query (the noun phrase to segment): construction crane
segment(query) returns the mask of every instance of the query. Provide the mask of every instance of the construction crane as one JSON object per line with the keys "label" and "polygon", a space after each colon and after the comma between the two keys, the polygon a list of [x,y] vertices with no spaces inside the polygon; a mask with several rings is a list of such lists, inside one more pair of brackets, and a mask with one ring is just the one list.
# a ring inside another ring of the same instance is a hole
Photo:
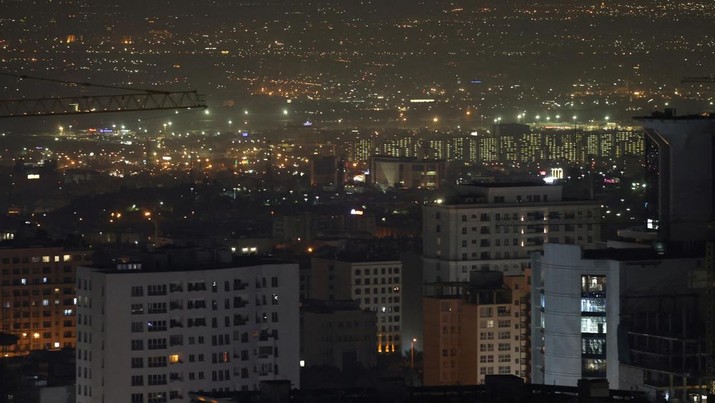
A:
{"label": "construction crane", "polygon": [[127,91],[132,93],[106,95],[57,97],[45,98],[0,100],[0,118],[10,118],[55,115],[68,115],[92,113],[98,113],[187,109],[206,109],[207,107],[203,96],[194,91],[165,91],[141,89],[128,87],[114,86],[36,77],[0,72],[0,76],[7,76],[22,79],[29,79],[96,88],[107,88]]}

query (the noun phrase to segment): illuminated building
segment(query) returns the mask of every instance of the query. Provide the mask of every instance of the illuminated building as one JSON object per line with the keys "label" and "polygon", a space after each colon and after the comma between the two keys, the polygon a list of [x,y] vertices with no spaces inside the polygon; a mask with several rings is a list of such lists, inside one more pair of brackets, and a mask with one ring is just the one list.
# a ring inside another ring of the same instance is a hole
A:
{"label": "illuminated building", "polygon": [[665,390],[673,397],[675,388],[697,389],[703,373],[705,356],[699,352],[704,350],[705,338],[696,330],[703,322],[705,313],[692,276],[702,265],[702,258],[687,258],[660,252],[651,248],[583,250],[579,245],[545,245],[543,253],[533,253],[531,305],[532,382],[538,384],[576,386],[580,378],[606,378],[613,389],[648,391],[652,401],[660,401]]}
{"label": "illuminated building", "polygon": [[715,162],[713,158],[715,147],[715,115],[676,117],[674,111],[668,110],[664,113],[656,113],[649,117],[636,118],[642,123],[647,134],[648,159],[647,166],[652,199],[646,201],[656,210],[659,223],[659,232],[662,238],[676,241],[685,240],[706,240],[713,217],[713,208],[715,197]]}
{"label": "illuminated building", "polygon": [[260,382],[266,380],[287,380],[296,388],[299,384],[299,352],[298,269],[297,264],[251,258],[231,258],[220,253],[212,260],[213,252],[194,251],[195,255],[178,250],[165,254],[155,254],[141,263],[125,263],[112,268],[78,267],[78,278],[77,402],[118,401],[127,402],[188,401],[190,391],[226,391],[257,390]]}
{"label": "illuminated building", "polygon": [[487,375],[514,375],[529,379],[529,303],[528,298],[530,281],[528,271],[525,275],[504,277],[502,272],[484,271],[473,271],[468,282],[427,284],[427,288],[434,291],[423,298],[424,326],[424,371],[423,382],[425,386],[483,384]]}
{"label": "illuminated building", "polygon": [[305,367],[320,366],[328,366],[346,370],[360,366],[364,368],[375,368],[377,359],[376,342],[376,311],[361,309],[358,303],[352,300],[303,300],[301,304],[301,362]]}
{"label": "illuminated building", "polygon": [[395,189],[438,188],[444,179],[445,171],[445,162],[442,160],[387,157],[372,157],[370,160],[370,183],[375,185],[382,189]]}
{"label": "illuminated building", "polygon": [[595,247],[600,235],[599,203],[592,201],[563,201],[561,186],[531,184],[490,183],[475,185],[462,185],[458,189],[462,194],[455,200],[423,207],[423,250],[424,274],[426,281],[467,281],[470,270],[493,270],[515,275],[521,274],[529,264],[529,253],[543,248],[545,243],[566,243]]}
{"label": "illuminated building", "polygon": [[395,352],[401,350],[401,317],[402,295],[401,282],[402,263],[398,260],[389,260],[379,257],[372,257],[368,255],[359,256],[339,256],[334,259],[320,258],[312,258],[311,263],[312,270],[311,283],[311,294],[313,298],[331,300],[344,300],[349,299],[357,301],[361,308],[376,312],[377,319],[376,340],[378,353]]}
{"label": "illuminated building", "polygon": [[67,347],[74,347],[76,334],[75,289],[76,266],[91,263],[91,254],[86,251],[73,251],[58,247],[35,247],[17,248],[0,248],[0,281],[2,285],[2,331],[19,337],[18,343],[3,350],[3,354],[14,355],[27,354],[33,350],[57,349]]}

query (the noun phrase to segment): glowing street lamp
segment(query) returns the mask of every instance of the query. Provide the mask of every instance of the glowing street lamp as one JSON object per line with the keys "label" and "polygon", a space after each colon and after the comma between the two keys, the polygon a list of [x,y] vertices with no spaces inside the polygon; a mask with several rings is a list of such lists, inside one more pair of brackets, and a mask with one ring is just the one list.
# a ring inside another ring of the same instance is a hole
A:
{"label": "glowing street lamp", "polygon": [[411,346],[410,349],[411,353],[410,368],[413,369],[414,369],[414,346],[417,341],[416,337],[415,339],[414,337],[411,342]]}

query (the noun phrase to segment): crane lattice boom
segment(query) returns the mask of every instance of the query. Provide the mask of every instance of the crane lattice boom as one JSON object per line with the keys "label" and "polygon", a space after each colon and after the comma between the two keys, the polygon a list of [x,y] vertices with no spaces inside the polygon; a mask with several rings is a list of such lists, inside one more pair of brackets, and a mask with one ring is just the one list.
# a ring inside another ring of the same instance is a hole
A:
{"label": "crane lattice boom", "polygon": [[90,113],[113,112],[143,111],[173,109],[207,108],[205,101],[196,91],[182,91],[178,92],[151,92],[132,94],[64,97],[28,99],[0,100],[0,118],[58,115],[66,115]]}

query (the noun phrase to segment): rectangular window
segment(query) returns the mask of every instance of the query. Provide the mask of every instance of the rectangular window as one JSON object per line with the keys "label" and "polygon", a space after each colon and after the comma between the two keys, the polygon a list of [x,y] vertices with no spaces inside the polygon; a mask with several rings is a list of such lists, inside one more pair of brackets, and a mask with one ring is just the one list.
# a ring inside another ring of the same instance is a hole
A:
{"label": "rectangular window", "polygon": [[582,340],[582,356],[603,357],[605,358],[606,350],[606,342],[605,338],[601,337],[584,337]]}
{"label": "rectangular window", "polygon": [[149,339],[147,344],[149,350],[164,349],[166,349],[167,345],[167,342],[165,338],[159,338],[157,339]]}
{"label": "rectangular window", "polygon": [[148,357],[147,362],[147,366],[151,368],[160,367],[166,367],[167,365],[167,360],[166,356],[157,356],[153,357]]}
{"label": "rectangular window", "polygon": [[148,313],[152,314],[161,313],[166,313],[167,311],[165,302],[159,302],[157,303],[149,303],[148,306]]}
{"label": "rectangular window", "polygon": [[147,288],[147,295],[152,296],[162,295],[166,295],[167,293],[167,288],[166,284],[162,284],[158,285],[148,285]]}
{"label": "rectangular window", "polygon": [[167,327],[166,326],[166,321],[164,320],[155,320],[153,321],[148,321],[147,324],[147,328],[149,332],[151,332],[166,331]]}
{"label": "rectangular window", "polygon": [[606,317],[600,316],[587,316],[581,318],[581,333],[589,333],[604,334],[607,332],[606,323]]}
{"label": "rectangular window", "polygon": [[595,312],[599,313],[602,312],[606,312],[606,298],[581,298],[581,312]]}
{"label": "rectangular window", "polygon": [[597,377],[601,378],[606,377],[607,373],[606,359],[590,358],[586,358],[582,360],[582,377]]}
{"label": "rectangular window", "polygon": [[143,296],[143,286],[132,286],[131,289],[131,296],[134,297]]}
{"label": "rectangular window", "polygon": [[606,276],[584,275],[582,278],[582,283],[581,287],[582,297],[589,298],[587,297],[596,298],[604,298],[606,293]]}
{"label": "rectangular window", "polygon": [[136,351],[142,350],[144,349],[143,344],[143,340],[131,340],[131,350]]}
{"label": "rectangular window", "polygon": [[147,384],[150,385],[164,385],[167,383],[166,378],[166,374],[151,374],[147,376]]}
{"label": "rectangular window", "polygon": [[131,377],[131,386],[143,386],[143,376],[139,375],[135,375]]}

